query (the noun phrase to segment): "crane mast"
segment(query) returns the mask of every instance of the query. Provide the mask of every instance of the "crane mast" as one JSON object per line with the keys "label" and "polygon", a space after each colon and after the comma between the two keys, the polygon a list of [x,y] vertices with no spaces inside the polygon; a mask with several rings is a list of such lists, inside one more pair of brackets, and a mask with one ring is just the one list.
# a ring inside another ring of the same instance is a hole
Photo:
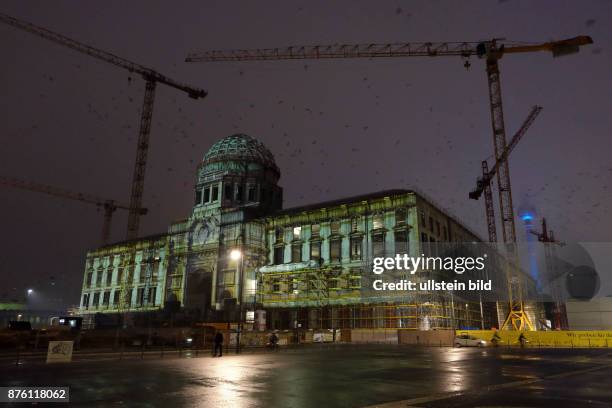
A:
{"label": "crane mast", "polygon": [[[4,176],[0,176],[0,185],[49,195],[95,205],[104,209],[104,218],[101,237],[101,245],[107,244],[110,236],[111,223],[113,213],[118,209],[130,210],[130,206],[119,203],[114,200],[101,198],[85,193],[75,192],[60,188],[39,183]],[[138,208],[139,215],[144,215],[149,211],[145,208]]]}
{"label": "crane mast", "polygon": [[502,163],[507,162],[509,154],[512,152],[542,110],[541,106],[534,106],[528,116],[519,129],[512,138],[510,142],[501,154],[501,160],[496,161],[493,167],[489,170],[487,160],[483,161],[481,165],[482,175],[477,181],[476,188],[469,193],[469,198],[478,200],[484,191],[487,223],[488,229],[489,242],[497,243],[497,236],[492,195],[491,182],[493,178],[497,173],[499,167]]}
{"label": "crane mast", "polygon": [[132,73],[139,73],[145,81],[145,93],[142,108],[136,156],[132,182],[127,231],[127,239],[133,239],[137,237],[139,228],[143,193],[149,144],[149,140],[153,110],[156,84],[160,83],[184,92],[190,97],[195,99],[202,98],[207,95],[206,91],[179,82],[165,76],[152,69],[83,43],[47,29],[19,19],[0,13],[0,22],[7,24],[97,59],[124,69]]}
{"label": "crane mast", "polygon": [[[506,54],[511,54],[546,51],[551,52],[554,57],[575,53],[579,51],[580,46],[594,43],[589,36],[579,36],[563,40],[541,43],[517,44],[498,39],[480,42],[445,42],[366,44],[343,44],[299,46],[245,50],[217,50],[189,53],[186,58],[186,62],[253,61],[306,59],[359,58],[424,57],[456,56],[465,59],[465,67],[471,66],[468,60],[472,55],[485,59],[488,84],[495,157],[498,164],[497,174],[500,208],[502,216],[503,238],[510,263],[516,265],[516,234],[508,163],[503,154],[506,149],[506,139],[500,79],[499,60]],[[519,293],[514,293],[512,288],[516,280],[512,273],[508,271],[509,303],[509,314],[502,328],[518,329],[533,328],[524,310],[520,285],[517,289]],[[488,221],[489,229],[495,222]],[[485,192],[489,196],[490,188]]]}

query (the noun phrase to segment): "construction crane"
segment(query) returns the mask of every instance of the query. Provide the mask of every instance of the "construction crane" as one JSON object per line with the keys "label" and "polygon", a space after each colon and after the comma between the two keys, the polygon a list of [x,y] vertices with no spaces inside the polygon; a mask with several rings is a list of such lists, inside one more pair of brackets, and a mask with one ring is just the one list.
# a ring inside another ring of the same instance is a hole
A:
{"label": "construction crane", "polygon": [[556,267],[558,260],[556,251],[557,247],[561,247],[567,245],[563,242],[555,239],[553,231],[548,229],[546,218],[542,218],[541,227],[542,231],[529,230],[529,232],[537,237],[539,242],[543,243],[546,263],[548,288],[552,299],[553,311],[553,325],[555,330],[565,330],[568,328],[567,313],[565,305],[561,300],[561,291],[558,280],[563,273],[559,274]]}
{"label": "construction crane", "polygon": [[[96,206],[104,209],[104,218],[101,237],[101,244],[105,245],[108,241],[110,234],[111,223],[113,213],[118,209],[130,210],[129,206],[119,203],[114,200],[100,198],[86,193],[74,192],[60,188],[34,182],[26,181],[15,178],[0,176],[0,184],[9,187],[47,194],[52,196],[74,200],[96,205]],[[141,215],[147,214],[147,208],[139,208],[137,212]]]}
{"label": "construction crane", "polygon": [[384,44],[347,44],[300,46],[245,50],[218,50],[190,53],[185,62],[255,61],[307,59],[356,58],[420,57],[456,56],[465,59],[464,66],[470,67],[469,58],[473,56],[485,59],[488,82],[492,125],[494,137],[495,157],[500,164],[497,172],[503,225],[503,235],[505,243],[514,243],[516,239],[514,223],[514,213],[511,196],[509,171],[507,161],[500,160],[506,147],[506,139],[503,115],[500,78],[498,61],[505,55],[510,54],[549,51],[555,57],[578,52],[580,46],[594,43],[589,36],[579,36],[569,39],[536,44],[524,44],[504,43],[502,38],[479,42],[400,43]]}
{"label": "construction crane", "polygon": [[[300,46],[246,50],[220,50],[191,53],[186,57],[186,62],[248,61],[308,59],[357,58],[422,57],[434,57],[451,56],[463,58],[466,69],[470,67],[469,57],[475,56],[485,61],[488,84],[495,157],[496,161],[500,163],[498,167],[497,176],[500,210],[502,215],[503,238],[509,257],[516,258],[516,233],[508,162],[501,157],[506,148],[506,138],[503,114],[499,61],[504,55],[548,51],[555,57],[576,53],[581,46],[594,43],[590,36],[579,36],[569,39],[539,43],[513,43],[500,39],[477,42],[445,42],[370,44],[347,44]],[[511,324],[512,328],[520,330],[532,327],[523,308],[523,301],[509,293],[509,314],[504,325]],[[508,285],[511,292],[513,278],[508,276]]]}
{"label": "construction crane", "polygon": [[135,239],[138,234],[142,203],[146,167],[149,144],[149,139],[154,103],[156,84],[160,83],[184,92],[190,97],[196,99],[205,97],[208,93],[201,89],[192,87],[169,78],[151,69],[105,51],[90,46],[49,30],[4,14],[0,13],[0,21],[48,40],[124,69],[131,73],[136,73],[141,75],[145,81],[145,90],[142,108],[135,164],[132,182],[127,232],[127,239]]}
{"label": "construction crane", "polygon": [[489,170],[487,160],[483,161],[481,167],[483,176],[478,178],[476,188],[469,193],[469,198],[478,200],[484,191],[485,199],[485,204],[487,224],[488,228],[489,242],[493,243],[497,242],[496,222],[494,212],[494,205],[492,196],[491,183],[493,178],[496,174],[501,163],[507,161],[509,155],[535,120],[543,108],[539,106],[534,106],[526,119],[522,125],[512,138],[510,142],[502,153],[501,157],[501,161],[497,161],[491,170]]}

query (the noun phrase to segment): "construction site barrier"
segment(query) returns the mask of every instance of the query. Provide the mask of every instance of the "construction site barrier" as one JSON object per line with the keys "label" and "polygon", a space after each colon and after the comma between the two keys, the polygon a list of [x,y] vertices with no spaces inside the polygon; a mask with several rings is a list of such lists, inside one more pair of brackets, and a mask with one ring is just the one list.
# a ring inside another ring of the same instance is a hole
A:
{"label": "construction site barrier", "polygon": [[495,332],[500,337],[499,346],[520,346],[520,342],[519,338],[522,332],[526,340],[524,347],[574,348],[608,348],[612,347],[612,331],[523,331],[523,332],[503,330],[456,330],[456,335],[467,334],[489,342],[493,339]]}
{"label": "construction site barrier", "polygon": [[394,329],[352,329],[350,335],[350,341],[353,343],[375,343],[398,344],[398,330]]}
{"label": "construction site barrier", "polygon": [[399,330],[399,344],[423,345],[426,346],[453,346],[455,334],[453,330],[431,330],[427,331],[413,330]]}

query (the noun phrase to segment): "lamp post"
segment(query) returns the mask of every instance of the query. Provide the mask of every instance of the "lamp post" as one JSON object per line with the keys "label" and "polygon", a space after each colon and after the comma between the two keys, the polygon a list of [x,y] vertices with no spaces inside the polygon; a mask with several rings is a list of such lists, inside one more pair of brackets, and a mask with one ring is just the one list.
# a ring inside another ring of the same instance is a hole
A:
{"label": "lamp post", "polygon": [[[230,259],[237,263],[238,281],[238,292],[237,294],[239,305],[238,328],[236,342],[236,354],[240,354],[240,338],[243,326],[243,279],[243,270],[244,256],[242,248],[242,241],[240,241],[238,248],[232,249],[230,253]],[[236,238],[236,243],[242,238],[242,234]]]}

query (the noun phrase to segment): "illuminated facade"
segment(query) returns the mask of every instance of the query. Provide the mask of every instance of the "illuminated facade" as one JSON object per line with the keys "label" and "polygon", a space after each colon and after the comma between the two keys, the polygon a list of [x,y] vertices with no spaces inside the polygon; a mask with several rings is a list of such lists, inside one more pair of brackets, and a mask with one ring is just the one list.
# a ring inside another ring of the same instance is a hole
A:
{"label": "illuminated facade", "polygon": [[[227,137],[214,144],[205,156],[197,172],[194,207],[189,218],[172,224],[166,234],[110,245],[88,252],[80,307],[82,315],[102,312],[106,314],[167,309],[181,309],[197,319],[231,318],[226,313],[235,313],[239,295],[247,302],[253,304],[255,292],[255,268],[265,262],[265,225],[262,216],[280,210],[282,201],[282,190],[277,184],[281,174],[269,150],[258,141],[246,135],[237,134]],[[243,255],[240,260],[231,260],[228,252],[238,247]]]}
{"label": "illuminated facade", "polygon": [[[291,209],[282,209],[282,189],[277,185],[281,174],[269,150],[258,141],[246,135],[232,135],[212,145],[198,169],[194,207],[189,218],[172,224],[165,234],[110,245],[88,252],[85,270],[80,310],[83,315],[99,313],[119,315],[128,312],[173,310],[198,320],[216,321],[238,319],[238,311],[265,310],[270,328],[365,327],[386,327],[427,329],[497,324],[495,313],[473,304],[457,308],[446,295],[427,293],[411,296],[372,292],[371,259],[381,256],[437,254],[439,243],[478,242],[479,238],[421,194],[406,190],[392,190]],[[229,254],[237,249],[241,255],[234,260]]]}

